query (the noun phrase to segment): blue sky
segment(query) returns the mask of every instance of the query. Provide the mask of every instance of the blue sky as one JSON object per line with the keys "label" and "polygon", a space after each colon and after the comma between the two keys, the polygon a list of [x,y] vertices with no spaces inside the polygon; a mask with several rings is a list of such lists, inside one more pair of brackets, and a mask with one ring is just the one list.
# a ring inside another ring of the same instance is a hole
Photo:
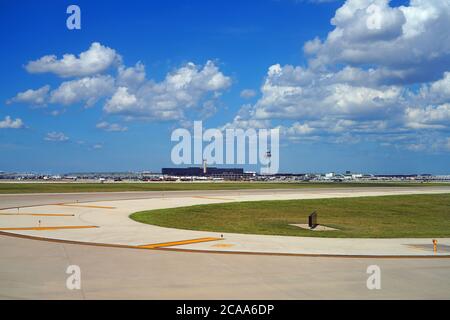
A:
{"label": "blue sky", "polygon": [[[281,128],[280,172],[360,171],[378,173],[450,173],[450,72],[450,7],[446,0],[420,1],[353,0],[343,1],[245,0],[239,1],[153,1],[0,1],[0,37],[5,45],[0,52],[0,171],[37,171],[41,172],[158,170],[171,165],[170,152],[174,144],[170,140],[171,131],[179,127],[189,127],[194,120],[203,120],[206,128]],[[81,30],[67,30],[66,7],[76,3],[81,9]],[[190,79],[181,90],[175,82],[187,75]],[[101,66],[89,62],[97,56],[101,57]],[[41,58],[49,55],[57,56],[48,63]],[[75,60],[64,60],[63,54],[71,54]],[[85,59],[78,56],[84,52],[92,55]]]}

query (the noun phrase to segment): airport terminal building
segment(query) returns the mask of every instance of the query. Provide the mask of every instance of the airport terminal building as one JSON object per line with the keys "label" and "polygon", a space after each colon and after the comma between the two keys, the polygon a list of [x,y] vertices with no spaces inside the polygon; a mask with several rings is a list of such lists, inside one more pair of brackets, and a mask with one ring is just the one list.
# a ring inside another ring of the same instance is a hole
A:
{"label": "airport terminal building", "polygon": [[241,179],[252,174],[246,173],[243,168],[226,168],[208,167],[207,169],[200,167],[188,167],[186,168],[162,168],[162,174],[169,176],[187,177],[194,176],[202,176],[216,178],[223,178],[229,180],[234,180]]}

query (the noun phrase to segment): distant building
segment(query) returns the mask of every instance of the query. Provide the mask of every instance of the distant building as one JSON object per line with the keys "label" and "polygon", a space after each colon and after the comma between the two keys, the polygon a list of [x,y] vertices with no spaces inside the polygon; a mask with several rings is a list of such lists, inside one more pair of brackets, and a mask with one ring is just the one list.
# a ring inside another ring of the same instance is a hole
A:
{"label": "distant building", "polygon": [[233,180],[239,179],[253,175],[250,173],[245,173],[243,168],[224,168],[208,167],[206,171],[204,167],[189,167],[185,168],[162,168],[162,175],[173,176],[184,177],[188,176],[195,177],[203,176],[217,178],[221,178]]}

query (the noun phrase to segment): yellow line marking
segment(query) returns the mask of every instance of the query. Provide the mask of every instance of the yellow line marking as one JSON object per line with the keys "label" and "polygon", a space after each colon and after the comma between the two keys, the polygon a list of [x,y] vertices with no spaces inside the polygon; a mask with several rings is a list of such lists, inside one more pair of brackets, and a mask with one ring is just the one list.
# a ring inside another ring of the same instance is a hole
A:
{"label": "yellow line marking", "polygon": [[211,238],[200,238],[196,239],[184,240],[172,242],[160,243],[143,245],[137,246],[140,248],[152,249],[157,248],[174,246],[185,245],[195,243],[200,243],[205,242],[223,240],[220,238],[215,238],[209,237]]}
{"label": "yellow line marking", "polygon": [[229,248],[234,246],[234,244],[214,244],[216,245],[212,245],[212,247],[221,248]]}
{"label": "yellow line marking", "polygon": [[234,199],[221,198],[217,197],[216,197],[200,196],[193,196],[193,198],[205,199],[218,200],[228,200],[230,201]]}
{"label": "yellow line marking", "polygon": [[26,231],[31,230],[38,231],[51,230],[70,229],[80,229],[95,228],[99,228],[96,226],[58,226],[54,227],[25,227],[19,228],[21,227],[13,228],[0,228],[0,231]]}
{"label": "yellow line marking", "polygon": [[116,209],[116,207],[106,206],[89,205],[85,205],[69,204],[59,203],[61,204],[54,204],[60,206],[74,207],[91,208],[108,209]]}
{"label": "yellow line marking", "polygon": [[[430,251],[425,248],[419,246],[421,246],[421,245],[420,245],[409,244],[405,245],[412,249],[418,251]],[[433,250],[432,248],[429,250]]]}
{"label": "yellow line marking", "polygon": [[48,214],[30,213],[0,213],[0,216],[76,216],[73,214]]}

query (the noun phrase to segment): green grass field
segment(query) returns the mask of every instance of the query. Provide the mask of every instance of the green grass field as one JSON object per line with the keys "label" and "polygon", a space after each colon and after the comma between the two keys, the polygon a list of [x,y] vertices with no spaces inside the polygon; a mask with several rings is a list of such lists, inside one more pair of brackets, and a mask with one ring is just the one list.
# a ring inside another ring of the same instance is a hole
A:
{"label": "green grass field", "polygon": [[228,190],[251,189],[276,189],[303,188],[360,187],[402,187],[425,186],[442,186],[446,184],[428,183],[327,183],[282,183],[260,182],[230,182],[208,183],[189,183],[187,182],[179,183],[105,183],[51,183],[0,183],[0,194],[35,193],[58,193],[81,192],[112,192],[135,191],[171,191],[194,190]]}
{"label": "green grass field", "polygon": [[[415,195],[351,198],[306,200],[272,201],[248,202],[202,205],[178,208],[140,212],[132,214],[131,218],[139,222],[173,228],[231,233],[258,234],[272,235],[350,238],[407,238],[450,237],[450,194],[441,194],[437,195]],[[339,229],[339,231],[315,232],[288,225],[306,223],[308,215],[315,210],[318,212],[318,223]]]}

